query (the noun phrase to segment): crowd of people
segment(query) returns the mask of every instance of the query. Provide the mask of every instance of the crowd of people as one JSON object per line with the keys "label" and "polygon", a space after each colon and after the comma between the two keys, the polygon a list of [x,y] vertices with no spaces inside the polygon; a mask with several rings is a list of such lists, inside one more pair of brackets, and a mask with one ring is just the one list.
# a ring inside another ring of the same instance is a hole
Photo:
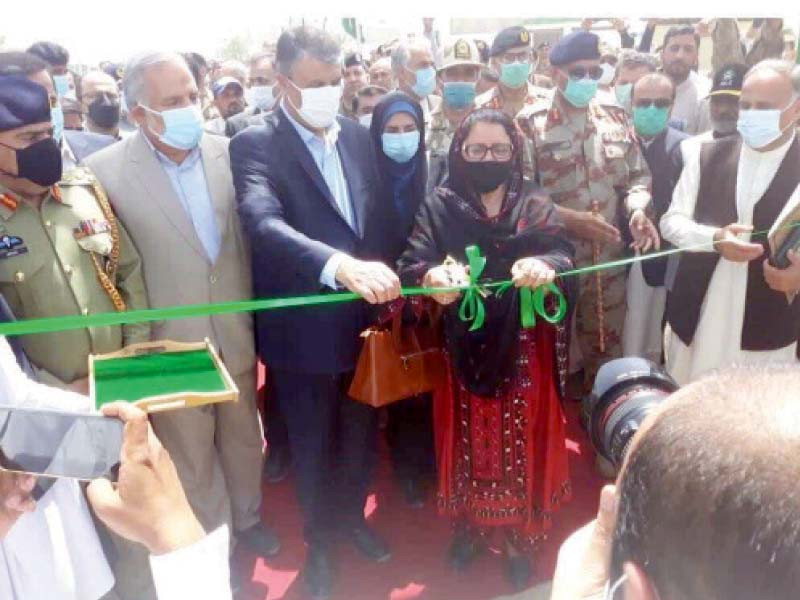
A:
{"label": "crowd of people", "polygon": [[[603,492],[600,524],[563,551],[587,541],[601,547],[594,565],[559,565],[554,598],[590,598],[612,584],[625,598],[787,598],[799,560],[784,529],[800,507],[782,504],[776,493],[796,469],[779,460],[770,466],[771,433],[797,445],[797,431],[775,419],[769,394],[784,397],[798,386],[800,255],[791,227],[800,219],[800,74],[779,19],[756,20],[742,36],[734,18],[670,26],[651,53],[658,22],[650,21],[638,41],[620,20],[618,49],[601,42],[589,19],[554,43],[540,42],[520,25],[497,32],[491,44],[461,36],[443,44],[426,19],[424,34],[381,46],[369,57],[310,25],[287,30],[246,64],[208,61],[201,54],[150,51],[76,76],[60,44],[39,41],[25,51],[0,51],[0,310],[2,321],[351,291],[363,301],[26,335],[0,343],[5,403],[87,410],[88,356],[151,340],[197,341],[208,338],[217,349],[239,390],[238,401],[149,415],[147,419],[129,406],[105,409],[107,415],[127,421],[119,488],[94,481],[87,498],[102,523],[94,524],[77,483],[64,481],[36,505],[27,496],[31,479],[0,473],[0,595],[13,598],[222,598],[229,546],[241,544],[263,558],[280,552],[280,539],[261,517],[262,483],[281,481],[292,470],[308,546],[302,571],[311,598],[328,598],[334,589],[336,545],[350,542],[368,561],[387,562],[392,548],[363,517],[383,419],[398,487],[412,508],[432,500],[454,522],[447,561],[463,571],[490,544],[501,547],[511,588],[525,590],[532,578],[531,555],[572,495],[562,403],[590,393],[599,366],[621,355],[647,357],[686,387],[640,433],[619,476],[619,489]],[[447,376],[435,390],[391,403],[384,412],[349,397],[364,330],[396,320],[409,330],[430,319],[440,331]],[[520,316],[520,293],[488,293],[481,301],[485,317],[480,328],[463,316],[463,289],[473,280],[467,247],[478,246],[485,262],[481,280],[510,283],[519,290],[557,289],[569,308],[564,321],[525,327]],[[759,578],[709,563],[710,538],[770,522],[757,549],[741,530],[722,541],[729,567],[758,556]],[[204,591],[201,578],[182,589],[181,575],[198,555],[210,564]],[[746,478],[729,461],[749,435],[754,440]],[[703,38],[714,47],[710,77],[700,72],[699,49]],[[257,396],[257,362],[267,367],[266,401],[260,416]],[[612,559],[607,507],[619,505]],[[753,368],[712,380],[706,374],[733,365]],[[403,298],[402,285],[430,287],[430,295]],[[775,404],[793,423],[797,412],[788,401]],[[723,472],[709,500],[702,483]],[[617,474],[599,457],[598,470],[609,478]],[[765,487],[730,495],[752,480]],[[679,478],[697,478],[697,488],[679,485]],[[759,498],[779,513],[772,522]],[[598,571],[599,592],[586,583]]]}

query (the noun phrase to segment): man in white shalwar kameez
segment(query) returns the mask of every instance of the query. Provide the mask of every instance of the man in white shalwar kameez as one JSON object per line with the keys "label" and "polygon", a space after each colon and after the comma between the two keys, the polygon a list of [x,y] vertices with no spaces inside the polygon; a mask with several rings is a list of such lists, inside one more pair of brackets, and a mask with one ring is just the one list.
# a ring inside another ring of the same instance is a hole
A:
{"label": "man in white shalwar kameez", "polygon": [[[676,246],[691,251],[682,255],[677,274],[668,284],[668,324],[664,335],[667,370],[682,385],[710,370],[728,365],[796,361],[798,321],[794,293],[800,290],[800,254],[790,253],[790,267],[780,270],[767,263],[766,235],[751,239],[753,227],[769,230],[771,238],[800,204],[798,188],[800,150],[794,129],[800,116],[800,75],[791,63],[765,60],[748,71],[742,90],[738,128],[741,136],[706,143],[687,163],[674,191],[672,205],[660,221],[662,236]],[[708,279],[689,270],[689,265],[718,252],[720,256]],[[691,295],[706,286],[705,294],[692,307]],[[733,215],[728,224],[717,222],[710,215]],[[706,162],[708,173],[703,173],[703,156],[716,162]]]}
{"label": "man in white shalwar kameez", "polygon": [[[96,480],[88,487],[88,494],[99,517],[112,530],[130,540],[144,544],[151,551],[150,563],[159,600],[227,600],[231,598],[228,561],[229,536],[226,525],[206,535],[191,511],[171,460],[149,429],[145,415],[133,407],[111,408],[106,412],[127,422],[121,461],[118,490],[104,480]],[[24,497],[31,489],[8,478],[20,477],[0,470],[0,516],[0,600],[98,600],[114,586],[114,578],[103,552],[82,491],[75,480],[58,479],[34,506]],[[33,382],[23,373],[5,337],[0,336],[0,405],[88,413],[94,409],[88,397]],[[136,448],[129,430],[136,419],[140,440]],[[168,506],[173,513],[169,519],[153,512],[155,508]],[[142,428],[146,447],[141,448]]]}

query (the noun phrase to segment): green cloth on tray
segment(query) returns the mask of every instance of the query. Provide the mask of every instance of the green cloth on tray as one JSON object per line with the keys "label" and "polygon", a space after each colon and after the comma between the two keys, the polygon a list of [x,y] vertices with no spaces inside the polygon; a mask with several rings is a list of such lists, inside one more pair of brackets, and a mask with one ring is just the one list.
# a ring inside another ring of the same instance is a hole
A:
{"label": "green cloth on tray", "polygon": [[221,373],[217,368],[209,351],[204,349],[195,351],[158,353],[127,357],[94,361],[94,370],[96,407],[118,400],[135,402],[144,398],[168,394],[195,392],[221,392],[227,389]]}

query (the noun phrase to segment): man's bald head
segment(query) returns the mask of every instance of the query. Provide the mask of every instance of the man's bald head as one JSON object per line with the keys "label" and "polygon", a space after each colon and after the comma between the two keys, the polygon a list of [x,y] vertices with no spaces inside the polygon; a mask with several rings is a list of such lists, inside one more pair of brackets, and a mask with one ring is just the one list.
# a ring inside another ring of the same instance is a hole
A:
{"label": "man's bald head", "polygon": [[756,64],[745,74],[740,100],[740,108],[744,110],[751,108],[759,109],[766,108],[785,108],[792,100],[796,100],[800,94],[800,67],[787,61],[776,59],[769,59]]}
{"label": "man's bald head", "polygon": [[703,598],[714,600],[759,599],[781,600],[795,597],[800,579],[800,448],[800,370],[796,367],[741,368],[698,381],[676,392],[637,436],[620,476],[619,489],[620,504],[613,545],[612,577],[618,577],[625,563],[636,564],[661,597],[676,600]]}
{"label": "man's bald head", "polygon": [[671,79],[667,76],[661,73],[648,73],[639,78],[634,85],[632,91],[632,99],[635,106],[637,97],[646,98],[665,98],[673,102],[675,97],[675,86]]}
{"label": "man's bald head", "polygon": [[85,74],[81,79],[81,97],[87,92],[87,88],[90,91],[97,88],[112,89],[110,88],[117,89],[117,84],[113,77],[102,71],[98,70],[93,70]]}

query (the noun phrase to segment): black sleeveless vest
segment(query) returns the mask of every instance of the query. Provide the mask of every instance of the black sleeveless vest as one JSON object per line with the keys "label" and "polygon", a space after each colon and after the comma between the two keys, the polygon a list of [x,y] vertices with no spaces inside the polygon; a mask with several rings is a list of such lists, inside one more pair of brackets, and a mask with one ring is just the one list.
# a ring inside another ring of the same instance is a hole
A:
{"label": "black sleeveless vest", "polygon": [[[800,295],[790,305],[785,294],[772,290],[766,283],[763,272],[763,259],[770,255],[767,237],[762,235],[752,241],[763,245],[766,251],[761,257],[749,262],[743,327],[741,337],[741,350],[762,351],[779,349],[797,341],[800,330]],[[701,174],[694,220],[698,223],[719,227],[737,222],[736,199],[737,173],[742,141],[738,135],[703,144],[700,156]],[[720,258],[718,252],[686,252],[681,254],[673,286],[667,297],[666,317],[674,333],[687,345],[691,344],[697,328],[701,310],[712,276]],[[800,144],[796,136],[771,183],[754,208],[753,219],[754,231],[763,231],[771,228],[800,181]],[[715,318],[726,319],[728,315],[722,314]]]}

